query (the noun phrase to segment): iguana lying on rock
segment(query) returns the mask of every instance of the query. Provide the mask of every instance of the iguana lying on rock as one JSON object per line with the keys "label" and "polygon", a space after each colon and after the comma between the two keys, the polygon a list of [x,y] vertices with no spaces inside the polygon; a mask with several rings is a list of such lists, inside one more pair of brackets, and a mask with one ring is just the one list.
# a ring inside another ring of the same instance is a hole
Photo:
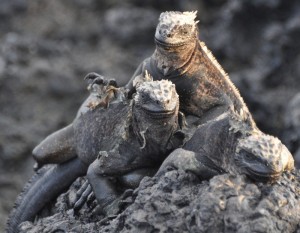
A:
{"label": "iguana lying on rock", "polygon": [[265,134],[248,124],[244,116],[231,110],[228,112],[224,113],[217,118],[210,121],[198,127],[198,128],[192,137],[183,147],[172,152],[164,162],[157,173],[160,174],[168,167],[179,169],[192,172],[198,175],[203,180],[208,179],[219,173],[228,172],[232,174],[245,174],[250,178],[260,182],[275,181],[285,171],[294,169],[294,161],[292,156],[288,149],[284,146],[278,138]]}
{"label": "iguana lying on rock", "polygon": [[[33,154],[39,164],[59,163],[49,169],[42,168],[26,188],[19,198],[8,222],[7,232],[17,232],[18,225],[23,221],[32,220],[39,211],[54,198],[68,188],[77,177],[85,175],[89,166],[95,159],[102,160],[105,172],[116,177],[121,177],[125,184],[132,181],[132,176],[136,178],[133,182],[145,175],[141,170],[157,169],[167,155],[173,150],[182,145],[183,135],[176,132],[180,129],[178,119],[179,99],[174,84],[166,80],[140,83],[133,101],[126,99],[122,90],[106,86],[104,90],[115,91],[115,98],[109,100],[111,101],[108,109],[93,104],[93,109],[80,109],[79,113],[71,125],[50,135],[34,149]],[[117,197],[111,193],[111,183],[106,186],[102,185],[100,189],[103,200],[99,200],[104,206]],[[137,175],[133,176],[136,169]],[[103,98],[108,98],[105,94]]]}
{"label": "iguana lying on rock", "polygon": [[[166,12],[161,14],[155,35],[156,48],[152,56],[148,58],[140,64],[133,76],[134,77],[147,71],[157,80],[168,79],[174,83],[180,99],[180,109],[189,115],[194,115],[198,117],[198,125],[203,124],[217,118],[221,115],[228,111],[229,108],[234,108],[242,117],[243,125],[249,128],[244,134],[250,136],[247,138],[252,140],[253,148],[260,147],[259,151],[250,151],[253,157],[258,158],[257,166],[254,166],[254,160],[246,165],[246,159],[239,167],[237,163],[233,163],[229,160],[219,161],[214,163],[210,156],[217,156],[216,160],[227,157],[232,159],[233,149],[236,149],[236,144],[225,141],[222,147],[214,146],[213,142],[218,143],[218,140],[223,143],[221,135],[225,139],[229,138],[233,140],[234,136],[236,143],[240,133],[232,134],[224,127],[211,134],[213,138],[211,142],[207,136],[202,142],[201,129],[207,127],[214,122],[220,120],[215,120],[206,125],[201,126],[193,137],[191,142],[186,142],[185,149],[191,144],[200,145],[204,147],[206,142],[209,149],[201,159],[203,165],[197,168],[203,177],[209,178],[223,171],[231,172],[229,166],[235,166],[232,172],[236,171],[237,173],[247,169],[249,170],[248,175],[254,179],[263,180],[270,180],[281,174],[284,169],[292,168],[293,160],[284,145],[276,138],[262,134],[257,128],[248,109],[238,91],[211,53],[206,47],[204,43],[198,40],[198,32],[197,23],[195,20],[196,12]],[[270,151],[270,157],[265,153],[264,146],[265,143],[270,146],[274,145],[284,149],[284,155],[276,151]],[[101,179],[101,172],[100,163],[97,165],[95,160],[93,169],[90,167],[90,174],[94,173],[95,179]],[[134,91],[134,83],[136,79],[132,79],[126,86],[130,93]],[[288,165],[276,165],[276,162],[288,157]],[[179,159],[183,165],[189,167],[190,163],[179,157],[182,152],[177,154]],[[224,156],[219,153],[215,153],[214,149],[218,149],[228,152]],[[168,161],[177,156],[173,154],[166,160]],[[265,168],[265,171],[259,171],[260,167]],[[265,166],[273,165],[269,168],[264,166],[264,164],[269,164]],[[194,132],[186,132],[192,135]],[[177,152],[184,150],[178,149]],[[266,173],[264,178],[263,172]]]}
{"label": "iguana lying on rock", "polygon": [[133,93],[133,78],[147,70],[155,80],[167,79],[173,82],[176,86],[176,90],[179,96],[180,102],[180,109],[186,114],[192,114],[201,118],[201,124],[227,111],[228,107],[233,104],[236,111],[243,111],[247,117],[247,121],[254,126],[255,124],[249,111],[238,91],[222,68],[203,42],[199,41],[198,36],[199,32],[197,27],[196,12],[175,12],[165,12],[160,15],[155,34],[155,40],[156,48],[152,56],[144,60],[139,66],[135,72],[132,79],[125,87]]}

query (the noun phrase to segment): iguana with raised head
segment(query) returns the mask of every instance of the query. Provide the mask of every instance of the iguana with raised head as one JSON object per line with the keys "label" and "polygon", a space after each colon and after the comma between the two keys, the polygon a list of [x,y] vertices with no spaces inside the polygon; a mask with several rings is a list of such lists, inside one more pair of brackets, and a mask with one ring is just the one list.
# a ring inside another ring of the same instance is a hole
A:
{"label": "iguana with raised head", "polygon": [[[165,12],[160,15],[158,27],[156,29],[155,38],[156,48],[152,56],[148,58],[140,64],[133,77],[142,74],[147,71],[157,80],[168,79],[174,83],[180,99],[180,109],[189,115],[194,115],[198,117],[197,124],[202,124],[218,117],[228,111],[229,108],[234,108],[239,114],[243,116],[243,124],[249,128],[248,133],[259,132],[248,109],[238,91],[227,75],[213,56],[203,42],[198,41],[198,31],[196,19],[196,12]],[[214,165],[217,170],[212,170],[207,166],[203,168],[207,177],[211,177],[221,171],[229,171],[227,166],[233,165],[229,162],[228,164],[225,163]],[[262,154],[252,153],[260,160],[262,165],[267,160],[271,165],[274,162],[280,161],[281,157],[277,152],[272,152],[274,156],[267,157],[264,153],[262,148]],[[263,143],[262,138],[268,143],[284,147],[281,142],[270,136],[261,136],[256,139],[258,144]],[[100,161],[91,171],[95,176],[95,180],[101,178]],[[192,142],[187,142],[186,147],[192,143],[197,145],[196,141],[202,141],[197,139],[201,131],[200,128],[193,137]],[[137,79],[132,79],[126,86],[130,93],[134,92],[134,81]],[[214,135],[216,144],[218,140],[223,140],[217,136],[222,136],[221,131],[217,131]],[[236,147],[228,142],[223,145],[222,149],[226,150],[225,146],[232,148]],[[266,174],[267,178],[274,175],[274,171],[269,170]],[[249,163],[247,169],[255,171],[256,167]],[[210,165],[214,164],[213,162],[209,163],[211,153],[206,153],[207,160]],[[224,127],[223,136],[229,134]],[[217,154],[218,158],[224,158],[218,152]],[[282,172],[280,166],[275,166],[279,171]],[[255,141],[256,137],[254,135],[250,138]],[[177,158],[183,163],[185,163],[184,159]],[[193,132],[187,132],[188,134],[193,135]],[[214,147],[211,142],[208,146]],[[238,165],[234,169],[238,171]],[[210,142],[207,137],[206,143]],[[190,165],[187,160],[186,166]],[[204,143],[199,142],[203,147]],[[251,176],[255,177],[254,172]],[[227,135],[224,139],[230,136]]]}
{"label": "iguana with raised head", "polygon": [[[174,149],[182,145],[183,135],[176,132],[180,129],[178,119],[179,100],[174,85],[168,80],[139,83],[136,94],[133,100],[125,99],[122,89],[113,88],[108,84],[104,92],[113,90],[116,97],[111,99],[107,109],[102,107],[102,101],[98,101],[90,96],[91,100],[96,101],[92,109],[80,109],[79,113],[71,125],[50,135],[35,148],[33,152],[35,160],[40,164],[59,163],[48,169],[44,166],[32,180],[18,199],[16,205],[9,218],[7,232],[17,232],[18,226],[23,221],[32,220],[42,208],[71,185],[77,177],[85,175],[89,166],[96,158],[101,159],[101,155],[110,154],[107,158],[103,158],[109,174],[113,173],[115,177],[120,177],[125,182],[132,182],[132,177],[135,177],[133,181],[139,180],[150,170],[159,166],[167,155]],[[109,201],[116,197],[111,194],[112,187],[102,187],[101,192]],[[101,98],[108,98],[100,92]],[[141,172],[145,168],[145,173]]]}
{"label": "iguana with raised head", "polygon": [[195,21],[197,12],[175,12],[171,11],[161,13],[155,34],[155,40],[156,48],[152,56],[144,60],[139,66],[135,72],[132,79],[126,86],[130,93],[134,91],[133,84],[133,78],[147,70],[155,80],[168,79],[174,83],[180,100],[180,110],[187,114],[192,114],[200,117],[201,124],[227,111],[228,107],[232,103],[237,112],[242,111],[247,115],[247,121],[255,127],[255,124],[249,111],[238,91],[222,68],[203,42],[198,40],[199,32],[197,25],[198,21]]}
{"label": "iguana with raised head", "polygon": [[218,117],[198,127],[192,137],[183,147],[172,152],[164,162],[160,168],[157,174],[164,173],[166,168],[174,168],[192,172],[203,180],[209,179],[215,175],[220,174],[224,172],[228,172],[232,174],[245,174],[250,178],[260,182],[276,181],[283,172],[294,168],[294,161],[292,156],[288,149],[284,146],[278,138],[265,134],[248,124],[244,115],[229,110]]}

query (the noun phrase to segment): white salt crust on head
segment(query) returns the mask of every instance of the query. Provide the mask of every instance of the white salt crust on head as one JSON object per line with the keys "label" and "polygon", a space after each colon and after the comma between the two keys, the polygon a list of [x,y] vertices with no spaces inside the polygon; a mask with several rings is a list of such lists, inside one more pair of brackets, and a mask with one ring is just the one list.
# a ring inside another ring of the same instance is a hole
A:
{"label": "white salt crust on head", "polygon": [[[177,95],[175,88],[175,85],[171,82],[167,80],[162,80],[158,81],[155,81],[142,83],[137,89],[137,92],[138,94],[142,92],[149,95],[149,97],[153,100],[158,100],[162,102],[166,101],[171,99],[174,93]],[[138,99],[138,95],[137,94],[136,98]]]}
{"label": "white salt crust on head", "polygon": [[189,24],[190,25],[196,25],[197,23],[197,21],[195,21],[197,15],[197,11],[188,11],[182,12],[172,11],[162,12],[159,18],[159,22],[163,24],[170,25],[174,24],[179,25]]}
{"label": "white salt crust on head", "polygon": [[266,159],[277,158],[281,156],[282,146],[282,145],[281,141],[277,138],[269,135],[263,134],[255,134],[240,140],[238,146],[237,151],[241,150],[242,149],[249,151],[249,152]]}
{"label": "white salt crust on head", "polygon": [[[194,21],[197,15],[197,11],[189,12],[185,12],[172,11],[168,12],[162,12],[159,18],[159,22],[157,26],[155,34],[155,38],[159,41],[161,41],[168,44],[178,44],[183,43],[190,39],[194,34],[197,29],[197,25],[198,21]],[[186,30],[183,35],[182,33],[184,32],[179,29],[182,27],[186,27],[187,32]]]}

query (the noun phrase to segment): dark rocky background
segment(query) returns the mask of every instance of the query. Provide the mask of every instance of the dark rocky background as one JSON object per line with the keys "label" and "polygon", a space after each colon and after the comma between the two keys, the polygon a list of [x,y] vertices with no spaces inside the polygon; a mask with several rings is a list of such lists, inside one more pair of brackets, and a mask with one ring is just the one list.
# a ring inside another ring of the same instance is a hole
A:
{"label": "dark rocky background", "polygon": [[280,137],[291,150],[300,165],[300,2],[296,0],[255,0],[251,1],[241,0],[204,0],[200,1],[162,0],[149,1],[127,0],[122,1],[72,0],[60,1],[0,0],[0,232],[2,232],[9,211],[12,207],[15,198],[28,178],[32,175],[31,149],[40,141],[50,133],[70,123],[81,103],[87,95],[82,77],[89,72],[94,71],[116,78],[120,84],[125,84],[137,66],[143,59],[151,54],[154,48],[153,37],[159,13],[166,10],[198,10],[200,37],[209,47],[240,90],[242,95],[249,106],[259,126],[263,131]]}

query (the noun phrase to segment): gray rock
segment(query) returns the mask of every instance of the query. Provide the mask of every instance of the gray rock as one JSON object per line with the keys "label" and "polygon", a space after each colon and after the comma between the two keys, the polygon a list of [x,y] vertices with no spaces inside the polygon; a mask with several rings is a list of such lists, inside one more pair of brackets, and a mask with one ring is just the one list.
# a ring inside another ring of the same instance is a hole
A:
{"label": "gray rock", "polygon": [[124,45],[129,45],[133,43],[134,47],[141,42],[148,41],[153,41],[154,36],[148,36],[150,35],[154,35],[155,29],[159,16],[159,12],[149,9],[134,7],[126,7],[121,7],[113,8],[107,11],[104,15],[104,23],[105,27],[103,33],[115,40],[114,41]]}
{"label": "gray rock", "polygon": [[74,217],[72,210],[69,210],[71,201],[78,186],[81,181],[77,180],[69,191],[59,197],[51,216],[40,218],[34,223],[26,222],[21,225],[22,232],[34,233],[39,232],[59,232],[59,229],[68,232],[295,232],[300,221],[300,171],[285,174],[274,184],[254,183],[243,176],[233,176],[228,174],[217,176],[209,181],[200,182],[194,175],[175,170],[171,170],[160,177],[151,178],[147,177],[143,179],[139,187],[134,193],[134,202],[113,220],[104,220],[92,214],[86,205],[78,217]]}

